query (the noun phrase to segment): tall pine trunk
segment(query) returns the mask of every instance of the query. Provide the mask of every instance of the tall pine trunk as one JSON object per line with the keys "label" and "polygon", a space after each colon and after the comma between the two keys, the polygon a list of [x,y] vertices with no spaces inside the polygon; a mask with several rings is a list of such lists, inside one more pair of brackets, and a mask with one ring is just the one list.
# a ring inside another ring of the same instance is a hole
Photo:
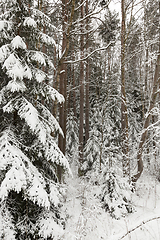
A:
{"label": "tall pine trunk", "polygon": [[[89,59],[87,59],[86,66],[86,100],[85,117],[85,144],[89,138]],[[89,45],[89,36],[88,32],[89,28],[89,21],[87,17],[86,26],[86,32],[87,30],[86,39],[86,51],[88,55]],[[86,17],[88,14],[88,0],[86,2]]]}
{"label": "tall pine trunk", "polygon": [[121,11],[122,15],[121,32],[121,139],[123,159],[122,161],[123,171],[123,176],[125,177],[129,177],[130,175],[130,162],[129,158],[128,133],[128,120],[127,105],[126,98],[125,79],[125,54],[126,28],[125,21],[126,21],[125,2],[125,0],[121,0]]}
{"label": "tall pine trunk", "polygon": [[[79,131],[79,158],[80,166],[83,162],[83,131],[84,123],[83,125],[84,117],[84,63],[82,60],[80,63],[80,78],[79,82],[80,86],[80,114]],[[83,27],[83,20],[81,23],[81,36],[80,43],[81,59],[85,58],[84,57],[84,42]],[[84,9],[83,0],[81,0],[81,16],[82,20],[84,16]]]}
{"label": "tall pine trunk", "polygon": [[[75,7],[75,0],[73,0],[70,2],[67,1],[69,0],[62,0],[62,4],[63,30],[62,49],[62,55],[60,59],[58,64],[57,77],[56,82],[59,83],[60,87],[60,93],[63,94],[63,95],[66,101],[66,97],[67,77],[67,67],[65,63],[66,58],[68,54],[70,43],[70,32],[72,25]],[[63,131],[64,135],[64,137],[63,138],[60,134],[58,141],[58,145],[61,151],[65,154],[66,142],[66,125],[67,111],[66,107],[67,105],[65,100],[65,104],[61,105],[59,112],[59,123]],[[62,169],[60,168],[57,169],[59,181],[61,182],[63,180],[61,179],[62,173]],[[71,9],[70,10],[70,17],[68,17],[68,9]],[[69,4],[72,7],[70,8],[69,8]]]}

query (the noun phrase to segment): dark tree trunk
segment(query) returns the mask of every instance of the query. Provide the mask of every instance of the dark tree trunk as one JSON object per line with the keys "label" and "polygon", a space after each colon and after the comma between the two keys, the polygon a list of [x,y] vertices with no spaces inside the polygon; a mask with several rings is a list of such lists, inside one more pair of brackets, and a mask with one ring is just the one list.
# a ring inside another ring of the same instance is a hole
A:
{"label": "dark tree trunk", "polygon": [[[86,68],[86,101],[85,116],[85,144],[89,138],[89,59],[87,59]],[[86,39],[86,51],[88,55],[89,45],[89,36],[88,32],[89,28],[88,29],[89,22],[87,17],[86,26],[86,32],[87,30]],[[88,0],[86,2],[86,17],[88,14]]]}
{"label": "dark tree trunk", "polygon": [[122,14],[121,33],[121,138],[122,150],[123,158],[122,162],[123,170],[123,176],[126,177],[130,176],[130,163],[129,156],[128,137],[128,121],[127,104],[126,99],[125,80],[125,53],[126,29],[125,22],[126,18],[125,13],[126,15],[125,8],[125,0],[121,0],[121,10]]}
{"label": "dark tree trunk", "polygon": [[[79,80],[80,88],[80,115],[79,132],[79,158],[80,166],[83,162],[83,130],[84,112],[84,62],[82,61],[80,63],[80,82]],[[82,20],[81,27],[81,38],[80,42],[81,58],[82,59],[84,58],[84,42],[83,27],[83,22]],[[81,17],[83,20],[84,15],[84,11],[83,0],[81,0],[82,5],[81,8]]]}
{"label": "dark tree trunk", "polygon": [[[68,14],[69,4],[68,0],[62,0],[62,4],[63,30],[62,50],[62,55],[60,60],[59,60],[57,73],[57,77],[56,81],[58,85],[59,82],[60,89],[60,93],[64,96],[65,100],[66,100],[66,95],[67,77],[67,67],[65,63],[63,62],[65,61],[68,54],[69,47],[70,43],[70,32],[72,24],[74,14],[75,4],[75,0],[73,0],[70,2],[71,6],[71,12],[69,20],[68,19]],[[66,101],[65,102],[65,103],[60,106],[59,115],[59,123],[62,129],[64,134],[64,138],[60,135],[59,134],[58,145],[61,151],[65,154],[66,140],[66,120],[67,114],[66,105]],[[62,180],[62,169],[60,166],[59,169],[57,169],[59,181],[61,182]]]}

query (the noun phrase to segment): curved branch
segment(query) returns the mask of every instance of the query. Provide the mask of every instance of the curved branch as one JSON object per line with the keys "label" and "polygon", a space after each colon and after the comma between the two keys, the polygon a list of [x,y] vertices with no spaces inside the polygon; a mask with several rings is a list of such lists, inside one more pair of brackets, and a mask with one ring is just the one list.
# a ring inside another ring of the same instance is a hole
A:
{"label": "curved branch", "polygon": [[[115,240],[120,240],[121,240],[125,238],[126,236],[132,232],[134,232],[134,231],[142,226],[147,223],[155,220],[160,219],[160,216],[155,216],[157,217],[154,217],[150,219],[143,221],[141,223],[127,231],[127,232],[120,237]],[[113,238],[115,239],[115,237]]]}
{"label": "curved branch", "polygon": [[106,47],[98,48],[93,51],[85,57],[84,58],[73,61],[68,61],[63,63],[67,64],[65,63],[69,64],[73,64],[83,61],[87,60],[90,56],[92,56],[95,52],[108,49],[111,44],[115,42],[111,41]]}

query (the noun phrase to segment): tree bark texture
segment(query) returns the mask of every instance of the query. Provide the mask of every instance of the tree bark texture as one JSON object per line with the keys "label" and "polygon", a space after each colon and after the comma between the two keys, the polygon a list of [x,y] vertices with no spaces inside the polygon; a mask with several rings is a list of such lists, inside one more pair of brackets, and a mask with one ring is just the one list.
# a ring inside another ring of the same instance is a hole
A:
{"label": "tree bark texture", "polygon": [[125,20],[126,16],[125,9],[125,0],[121,0],[121,11],[122,15],[121,32],[121,139],[123,159],[122,162],[123,172],[123,176],[125,177],[129,177],[130,175],[130,164],[129,155],[128,136],[128,121],[127,104],[126,99],[125,80],[125,43],[126,31]]}
{"label": "tree bark texture", "polygon": [[[80,114],[79,131],[79,158],[80,166],[83,162],[83,131],[84,123],[83,125],[84,117],[84,63],[82,60],[80,63],[80,78],[79,82],[80,86]],[[83,25],[83,21],[81,23],[81,36],[80,43],[81,59],[85,58],[84,57],[84,44]],[[82,5],[81,6],[81,17],[83,20],[84,15],[84,9],[83,0],[81,0]]]}
{"label": "tree bark texture", "polygon": [[76,90],[75,89],[76,85],[75,81],[75,77],[74,64],[72,69],[73,81],[73,111],[75,119],[77,116],[76,103]]}
{"label": "tree bark texture", "polygon": [[[65,100],[66,100],[66,95],[67,79],[67,67],[65,63],[63,62],[65,61],[68,54],[70,42],[70,32],[72,25],[74,13],[75,5],[75,0],[73,0],[70,2],[71,10],[70,19],[68,16],[69,3],[68,0],[62,0],[62,5],[63,27],[63,31],[62,50],[62,55],[59,61],[58,66],[56,83],[59,84],[60,93],[64,96]],[[65,102],[65,103],[60,106],[59,115],[59,123],[62,129],[64,134],[64,138],[60,135],[59,134],[58,145],[61,151],[65,154],[66,142],[66,124],[67,118],[66,105],[66,101]],[[62,168],[59,166],[57,170],[58,176],[60,183],[62,180]],[[65,24],[68,23],[67,25]],[[55,105],[56,107],[56,102]]]}
{"label": "tree bark texture", "polygon": [[[86,66],[86,100],[85,117],[85,144],[89,138],[89,59],[87,59]],[[87,17],[86,24],[86,29],[87,33],[86,36],[86,51],[88,55],[89,53],[88,54],[89,47],[89,36],[88,32],[89,28],[89,21]],[[86,17],[88,14],[88,0],[86,2]]]}

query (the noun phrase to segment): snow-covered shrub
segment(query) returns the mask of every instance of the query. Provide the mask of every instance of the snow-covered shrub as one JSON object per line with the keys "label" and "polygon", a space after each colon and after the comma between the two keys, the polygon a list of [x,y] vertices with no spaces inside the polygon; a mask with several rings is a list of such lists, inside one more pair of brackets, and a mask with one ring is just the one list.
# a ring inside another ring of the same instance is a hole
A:
{"label": "snow-covered shrub", "polygon": [[95,127],[93,127],[93,128],[90,132],[90,136],[85,146],[84,150],[85,160],[82,166],[81,165],[81,169],[83,173],[87,173],[89,171],[93,169],[93,171],[94,171],[100,168],[100,146],[99,137],[99,133]]}
{"label": "snow-covered shrub", "polygon": [[0,212],[0,238],[6,240],[17,239],[21,240],[32,239],[47,239],[51,238],[58,239],[63,232],[64,222],[62,218],[60,208],[63,197],[61,186],[58,181],[57,170],[58,165],[70,172],[69,165],[67,160],[58,147],[55,140],[52,136],[52,132],[58,131],[63,134],[59,124],[49,111],[51,103],[55,101],[61,103],[64,101],[64,97],[51,87],[50,81],[54,67],[49,57],[43,50],[44,44],[46,47],[55,44],[54,39],[44,33],[43,28],[49,27],[53,37],[55,29],[45,14],[35,8],[31,0],[11,1],[1,1],[2,10],[0,13],[0,113]]}
{"label": "snow-covered shrub", "polygon": [[110,170],[104,174],[104,178],[102,195],[101,199],[102,201],[103,207],[106,211],[110,213],[111,216],[117,219],[118,219],[123,216],[124,216],[128,213],[134,212],[133,211],[133,207],[131,201],[131,191],[130,186],[127,180],[128,179],[118,177],[114,171]]}
{"label": "snow-covered shrub", "polygon": [[78,122],[77,124],[76,119],[73,113],[74,112],[70,112],[70,113],[67,118],[67,126],[66,143],[66,154],[67,154],[69,158],[73,158],[75,162],[76,157],[77,159],[78,157],[79,151],[78,153],[79,145],[78,128]]}

